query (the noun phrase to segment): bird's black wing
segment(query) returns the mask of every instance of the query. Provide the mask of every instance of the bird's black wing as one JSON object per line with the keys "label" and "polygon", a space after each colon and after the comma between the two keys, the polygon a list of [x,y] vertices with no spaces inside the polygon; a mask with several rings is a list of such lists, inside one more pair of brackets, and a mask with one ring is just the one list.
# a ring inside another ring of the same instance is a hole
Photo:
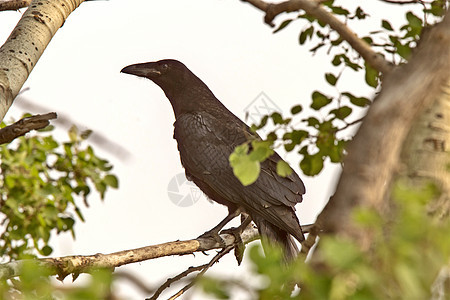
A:
{"label": "bird's black wing", "polygon": [[295,236],[299,240],[304,239],[294,212],[294,205],[302,201],[302,195],[305,191],[304,185],[297,174],[293,173],[285,178],[279,176],[276,172],[276,162],[281,159],[277,153],[261,164],[261,172],[256,182],[248,186],[243,186],[235,176],[229,163],[229,157],[237,145],[244,143],[250,133],[248,127],[234,115],[224,114],[222,119],[220,114],[211,114],[206,111],[200,111],[193,113],[187,113],[180,116],[176,119],[174,136],[177,141],[183,166],[188,174],[203,184],[228,201],[242,207],[250,214],[263,219]]}

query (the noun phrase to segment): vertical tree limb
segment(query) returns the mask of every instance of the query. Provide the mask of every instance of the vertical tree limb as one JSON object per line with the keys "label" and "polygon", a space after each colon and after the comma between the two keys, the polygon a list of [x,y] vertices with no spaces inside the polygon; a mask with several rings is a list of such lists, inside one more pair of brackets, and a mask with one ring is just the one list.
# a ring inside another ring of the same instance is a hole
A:
{"label": "vertical tree limb", "polygon": [[45,49],[56,32],[63,24],[72,11],[76,9],[84,0],[61,0],[57,1],[47,0],[33,0],[5,43],[0,49],[0,120],[2,120],[9,108]]}
{"label": "vertical tree limb", "polygon": [[359,241],[364,249],[370,246],[370,236],[355,227],[351,219],[351,213],[352,209],[359,206],[372,207],[379,211],[382,215],[389,212],[389,202],[386,196],[389,191],[391,181],[394,175],[398,173],[400,165],[400,153],[407,136],[416,120],[423,112],[431,107],[437,99],[446,93],[445,89],[450,77],[450,11],[442,22],[434,26],[423,36],[419,45],[409,63],[397,69],[385,78],[383,88],[377,99],[371,107],[361,127],[348,148],[348,155],[344,162],[344,168],[335,194],[318,217],[316,225],[327,232],[351,237]]}

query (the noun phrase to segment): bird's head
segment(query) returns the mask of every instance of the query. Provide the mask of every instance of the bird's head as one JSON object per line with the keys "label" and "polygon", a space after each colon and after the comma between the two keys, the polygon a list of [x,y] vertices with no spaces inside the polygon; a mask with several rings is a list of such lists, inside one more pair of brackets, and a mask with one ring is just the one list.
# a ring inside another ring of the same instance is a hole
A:
{"label": "bird's head", "polygon": [[221,105],[206,85],[182,63],[176,60],[170,59],[165,59],[155,62],[141,63],[128,66],[122,69],[121,72],[147,78],[151,80],[159,86],[165,93],[171,103],[176,116],[184,112],[195,111],[202,107],[209,106],[211,101],[215,103],[217,102]]}
{"label": "bird's head", "polygon": [[182,90],[192,77],[192,76],[196,77],[184,64],[176,60],[170,59],[165,59],[155,62],[149,62],[130,65],[122,69],[121,72],[147,78],[151,80],[163,89],[166,94],[171,94]]}

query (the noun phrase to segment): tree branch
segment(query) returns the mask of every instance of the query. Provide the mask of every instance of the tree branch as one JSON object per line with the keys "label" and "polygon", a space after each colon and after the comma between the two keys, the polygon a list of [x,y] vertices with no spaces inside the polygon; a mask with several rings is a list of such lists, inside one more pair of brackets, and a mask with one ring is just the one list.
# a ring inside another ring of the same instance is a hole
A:
{"label": "tree branch", "polygon": [[344,168],[335,194],[318,217],[316,224],[326,232],[348,236],[360,242],[361,246],[366,249],[371,245],[370,235],[352,225],[351,210],[357,206],[374,208],[383,216],[389,215],[390,207],[389,195],[392,179],[398,174],[401,150],[407,136],[418,116],[431,107],[438,97],[445,93],[444,89],[450,78],[450,24],[450,11],[448,11],[443,21],[425,32],[409,63],[398,68],[384,79],[383,89],[370,108],[364,121],[348,148],[348,154],[344,162]]}
{"label": "tree branch", "polygon": [[42,115],[36,115],[29,117],[24,118],[18,121],[13,124],[0,129],[0,144],[9,143],[18,137],[24,135],[32,130],[42,129],[46,127],[50,124],[49,119],[57,119],[57,114],[54,112],[49,113]]}
{"label": "tree branch", "polygon": [[0,120],[2,120],[17,95],[45,49],[56,32],[64,23],[70,13],[78,7],[84,0],[70,0],[48,1],[33,0],[14,29],[5,43],[0,49]]}
{"label": "tree branch", "polygon": [[361,39],[344,23],[337,18],[331,13],[324,9],[320,2],[322,1],[306,0],[291,0],[274,4],[259,0],[240,0],[244,2],[247,2],[266,13],[264,20],[268,24],[273,27],[274,26],[273,21],[275,17],[284,12],[291,12],[300,10],[304,10],[308,14],[327,24],[339,34],[341,38],[348,42],[352,47],[356,51],[361,55],[368,64],[376,70],[386,75],[388,73],[393,69],[393,65],[386,60],[385,60],[383,56],[375,52],[365,41]]}
{"label": "tree branch", "polygon": [[28,7],[30,4],[32,0],[0,0],[0,11],[15,10],[17,10],[21,8]]}
{"label": "tree branch", "polygon": [[[38,259],[39,263],[52,269],[54,275],[58,275],[58,279],[62,280],[68,275],[72,273],[75,279],[81,273],[86,273],[93,268],[109,268],[113,269],[120,266],[166,256],[191,254],[195,252],[201,252],[224,247],[213,238],[198,238],[192,240],[171,242],[134,249],[121,251],[108,254],[99,254],[83,256],[70,256],[55,258],[50,258]],[[0,265],[0,278],[4,279],[19,276],[21,272],[23,261],[16,261]],[[249,226],[241,235],[241,238],[244,243],[248,243],[259,238],[258,230]],[[220,234],[226,247],[235,245],[235,237],[231,234]]]}

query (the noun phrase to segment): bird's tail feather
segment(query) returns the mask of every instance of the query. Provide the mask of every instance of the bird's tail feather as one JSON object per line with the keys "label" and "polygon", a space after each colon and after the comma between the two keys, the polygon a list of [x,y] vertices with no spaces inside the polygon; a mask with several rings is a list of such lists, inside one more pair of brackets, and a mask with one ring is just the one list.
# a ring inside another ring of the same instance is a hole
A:
{"label": "bird's tail feather", "polygon": [[258,228],[263,246],[267,245],[270,247],[281,247],[284,253],[284,258],[285,262],[289,262],[293,260],[298,256],[299,250],[297,246],[293,237],[287,232],[281,229],[262,219],[254,218],[254,222],[255,222]]}

